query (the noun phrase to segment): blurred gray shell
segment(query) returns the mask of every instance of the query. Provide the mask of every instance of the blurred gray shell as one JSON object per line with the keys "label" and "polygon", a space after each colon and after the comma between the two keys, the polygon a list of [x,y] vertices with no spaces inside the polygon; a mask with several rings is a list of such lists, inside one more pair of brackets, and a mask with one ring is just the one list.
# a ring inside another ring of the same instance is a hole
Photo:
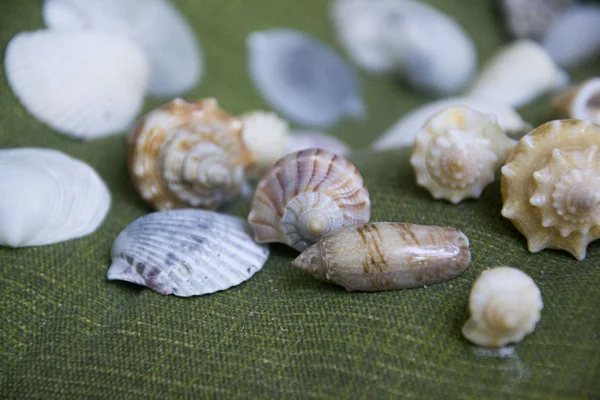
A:
{"label": "blurred gray shell", "polygon": [[278,28],[253,33],[248,37],[247,44],[249,56],[249,69],[250,75],[257,89],[273,108],[298,124],[309,126],[330,126],[343,117],[359,118],[364,114],[364,105],[361,98],[358,77],[349,65],[337,54],[305,33],[289,29]]}
{"label": "blurred gray shell", "polygon": [[507,29],[512,36],[516,38],[529,38],[538,40],[543,38],[554,19],[566,11],[577,0],[500,0],[500,4],[504,17]]}
{"label": "blurred gray shell", "polygon": [[111,253],[112,261],[107,276],[109,280],[122,280],[145,286],[158,293],[166,295],[171,294],[184,297],[208,294],[235,286],[247,280],[263,267],[269,255],[268,248],[253,242],[249,225],[239,218],[205,210],[179,209],[148,214],[138,219],[125,228],[117,237],[113,244]]}

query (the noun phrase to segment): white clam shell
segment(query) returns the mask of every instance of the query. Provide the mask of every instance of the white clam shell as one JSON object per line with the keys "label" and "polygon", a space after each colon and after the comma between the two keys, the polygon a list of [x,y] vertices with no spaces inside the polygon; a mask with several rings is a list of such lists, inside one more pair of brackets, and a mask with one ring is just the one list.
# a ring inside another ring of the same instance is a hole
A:
{"label": "white clam shell", "polygon": [[37,148],[0,149],[0,227],[0,244],[15,247],[20,247],[44,245],[60,242],[89,235],[97,229],[103,221],[110,207],[111,201],[110,194],[105,184],[94,170],[85,163],[54,150]]}
{"label": "white clam shell", "polygon": [[291,153],[312,148],[318,148],[326,150],[341,156],[346,156],[351,150],[346,144],[334,137],[323,132],[303,130],[294,130],[288,138],[286,147],[287,153]]}
{"label": "white clam shell", "polygon": [[179,11],[167,0],[44,0],[43,15],[46,26],[53,29],[80,31],[98,31],[110,33],[131,40],[141,49],[150,61],[151,69],[149,90],[152,94],[164,96],[175,96],[191,89],[200,81],[203,71],[203,58],[201,48],[194,32]]}
{"label": "white clam shell", "polygon": [[591,4],[573,7],[554,21],[544,38],[542,42],[550,57],[559,65],[566,68],[575,66],[595,57],[597,59],[600,55],[600,6]]}
{"label": "white clam shell", "polygon": [[358,78],[350,66],[337,54],[305,33],[289,29],[279,28],[252,33],[248,38],[249,68],[251,77],[256,87],[273,108],[298,124],[313,126],[330,126],[343,117],[359,118],[364,115],[364,105],[360,95]]}
{"label": "white clam shell", "polygon": [[414,86],[423,90],[446,94],[457,92],[469,83],[476,71],[477,57],[475,47],[471,39],[456,21],[432,7],[415,1],[405,0],[401,1],[391,0],[378,1],[366,0],[337,0],[332,3],[331,14],[338,37],[354,61],[366,70],[376,73],[390,73],[399,72]]}
{"label": "white clam shell", "polygon": [[132,42],[102,33],[82,32],[36,31],[19,33],[9,42],[5,55],[5,69],[8,82],[15,95],[28,112],[55,130],[80,139],[92,139],[121,132],[128,128],[140,111],[148,84],[149,68],[146,58]]}
{"label": "white clam shell", "polygon": [[510,106],[495,102],[465,97],[457,97],[439,100],[431,103],[426,104],[402,116],[394,125],[381,135],[371,146],[377,151],[384,151],[395,148],[402,147],[410,147],[414,142],[416,135],[433,115],[446,108],[452,107],[465,106],[485,114],[495,114],[502,129],[509,135],[514,135],[522,133],[530,129],[531,125],[524,121],[516,111]]}
{"label": "white clam shell", "polygon": [[509,267],[497,267],[483,272],[474,284],[470,296],[469,306],[472,316],[463,328],[463,334],[470,341],[481,346],[490,347],[499,347],[511,343],[520,342],[524,337],[532,332],[540,319],[543,303],[540,291],[533,279],[523,272],[517,269]]}
{"label": "white clam shell", "polygon": [[205,210],[179,209],[148,214],[131,223],[115,239],[111,252],[112,262],[107,275],[109,280],[123,280],[148,287],[158,293],[166,295],[171,294],[184,297],[214,293],[240,284],[249,279],[262,268],[269,255],[268,247],[256,244],[251,236],[251,229],[245,221],[239,218]]}
{"label": "white clam shell", "polygon": [[566,86],[569,81],[568,75],[556,65],[544,48],[534,41],[524,39],[511,43],[503,48],[485,65],[477,79],[467,94],[468,96],[505,104],[515,107],[520,107],[546,93]]}

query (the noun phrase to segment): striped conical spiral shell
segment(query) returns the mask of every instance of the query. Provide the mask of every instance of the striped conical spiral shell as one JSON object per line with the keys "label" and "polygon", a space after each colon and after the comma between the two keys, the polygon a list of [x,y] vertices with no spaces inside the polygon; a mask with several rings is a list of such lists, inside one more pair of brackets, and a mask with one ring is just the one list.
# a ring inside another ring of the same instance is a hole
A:
{"label": "striped conical spiral shell", "polygon": [[215,99],[208,99],[192,102],[176,99],[170,103],[146,115],[129,138],[129,164],[131,178],[136,188],[143,198],[155,208],[160,210],[190,207],[214,209],[238,195],[245,183],[245,169],[253,162],[241,138],[242,122],[219,108]]}
{"label": "striped conical spiral shell", "polygon": [[542,125],[521,138],[511,153],[506,164],[502,169],[502,190],[503,204],[502,215],[511,220],[515,227],[528,239],[528,247],[531,252],[538,252],[545,248],[559,249],[567,251],[581,261],[585,258],[587,245],[600,237],[600,128],[589,121],[579,120],[555,120]]}
{"label": "striped conical spiral shell", "polygon": [[313,148],[290,154],[280,159],[275,165],[262,179],[257,188],[248,220],[253,228],[256,241],[260,243],[281,242],[301,251],[324,236],[346,226],[369,222],[370,215],[370,197],[363,180],[357,169],[349,162],[340,156],[325,150]]}

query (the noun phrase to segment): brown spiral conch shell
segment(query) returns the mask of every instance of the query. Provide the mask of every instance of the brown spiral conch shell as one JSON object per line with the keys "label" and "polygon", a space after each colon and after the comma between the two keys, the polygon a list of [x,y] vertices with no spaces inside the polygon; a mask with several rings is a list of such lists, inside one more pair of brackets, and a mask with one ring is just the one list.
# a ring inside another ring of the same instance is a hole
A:
{"label": "brown spiral conch shell", "polygon": [[573,119],[587,119],[600,126],[600,77],[596,77],[564,90],[555,97],[552,102],[552,106],[558,114],[562,117]]}
{"label": "brown spiral conch shell", "polygon": [[555,120],[542,125],[521,138],[509,156],[506,164],[502,169],[502,180],[501,185],[503,201],[502,215],[511,220],[515,226],[527,239],[529,252],[538,252],[545,248],[566,250],[579,260],[585,259],[587,245],[600,236],[600,154],[598,150],[600,143],[600,127],[583,120]]}
{"label": "brown spiral conch shell", "polygon": [[162,107],[147,114],[128,138],[130,175],[135,187],[142,197],[157,210],[163,210],[190,207],[208,209],[215,209],[224,203],[239,195],[245,183],[245,169],[251,165],[253,160],[242,140],[242,122],[220,109],[216,100],[210,98],[192,102],[176,99]]}
{"label": "brown spiral conch shell", "polygon": [[327,236],[308,248],[295,259],[293,264],[318,279],[340,285],[350,291],[381,291],[411,288],[434,284],[452,279],[459,275],[469,266],[471,258],[468,238],[462,233],[453,228],[399,223],[379,222],[347,227]]}
{"label": "brown spiral conch shell", "polygon": [[321,238],[345,226],[366,223],[370,217],[370,197],[360,173],[352,164],[340,156],[325,150],[313,148],[289,154],[279,160],[259,182],[248,219],[253,229],[255,240],[259,243],[281,242],[301,251]]}

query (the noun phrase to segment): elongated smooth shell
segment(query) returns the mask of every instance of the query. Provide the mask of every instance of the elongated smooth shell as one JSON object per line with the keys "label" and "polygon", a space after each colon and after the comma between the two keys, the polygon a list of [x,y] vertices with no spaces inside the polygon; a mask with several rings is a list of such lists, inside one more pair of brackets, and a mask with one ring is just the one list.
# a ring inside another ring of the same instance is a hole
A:
{"label": "elongated smooth shell", "polygon": [[269,252],[267,247],[256,244],[251,237],[251,230],[247,223],[240,218],[203,210],[182,209],[153,213],[143,216],[126,227],[114,241],[111,253],[112,263],[108,272],[108,280],[122,280],[145,286],[161,294],[172,294],[183,297],[207,294],[233,287],[249,279],[262,268],[268,257]]}
{"label": "elongated smooth shell", "polygon": [[481,346],[490,347],[498,347],[522,341],[526,335],[532,333],[541,317],[543,303],[540,291],[533,279],[523,272],[517,269],[509,267],[497,267],[483,272],[475,283],[470,294],[469,307],[472,315],[462,329],[463,335],[472,342]]}
{"label": "elongated smooth shell", "polygon": [[89,235],[101,225],[110,207],[111,199],[108,189],[96,172],[88,165],[81,161],[54,150],[37,148],[0,149],[0,227],[0,244],[12,247],[38,246],[61,242]]}
{"label": "elongated smooth shell", "polygon": [[248,37],[247,44],[249,55],[249,69],[251,77],[258,90],[274,109],[298,124],[310,126],[330,126],[343,117],[358,118],[364,116],[364,106],[361,96],[358,78],[349,64],[330,49],[306,34],[295,30],[278,28],[265,31],[255,32]]}
{"label": "elongated smooth shell", "polygon": [[596,77],[588,80],[578,85],[568,88],[556,96],[553,101],[553,107],[561,116],[573,119],[587,119],[600,126],[600,78]]}
{"label": "elongated smooth shell", "polygon": [[379,222],[347,227],[323,238],[319,242],[308,248],[294,260],[293,264],[319,279],[340,285],[350,291],[378,291],[411,288],[443,282],[454,278],[460,274],[469,266],[471,257],[468,238],[454,228],[397,223]]}
{"label": "elongated smooth shell", "polygon": [[510,135],[516,135],[524,133],[530,129],[531,125],[523,120],[517,112],[512,107],[498,103],[465,97],[457,97],[440,100],[426,104],[404,115],[390,128],[379,137],[372,145],[375,151],[384,151],[401,147],[409,147],[413,145],[415,138],[418,133],[433,115],[446,108],[460,106],[465,106],[485,114],[495,114],[499,124],[506,133]]}
{"label": "elongated smooth shell", "polygon": [[175,96],[193,88],[201,79],[203,71],[203,61],[202,50],[193,30],[179,11],[167,0],[44,0],[43,14],[45,25],[54,30],[65,30],[80,33],[87,31],[107,32],[113,35],[131,40],[140,48],[149,60],[151,67],[149,90],[152,94],[164,96]]}
{"label": "elongated smooth shell", "polygon": [[57,131],[81,139],[92,139],[121,132],[130,127],[141,108],[148,84],[149,66],[145,56],[129,41],[103,33],[88,32],[36,31],[19,33],[9,42],[5,55],[5,69],[8,82],[15,95],[30,114]]}
{"label": "elongated smooth shell", "polygon": [[546,93],[563,87],[568,84],[569,78],[567,74],[557,66],[542,46],[531,40],[519,40],[508,45],[499,51],[483,68],[477,79],[467,94],[472,97],[504,104],[515,107],[520,107]]}

